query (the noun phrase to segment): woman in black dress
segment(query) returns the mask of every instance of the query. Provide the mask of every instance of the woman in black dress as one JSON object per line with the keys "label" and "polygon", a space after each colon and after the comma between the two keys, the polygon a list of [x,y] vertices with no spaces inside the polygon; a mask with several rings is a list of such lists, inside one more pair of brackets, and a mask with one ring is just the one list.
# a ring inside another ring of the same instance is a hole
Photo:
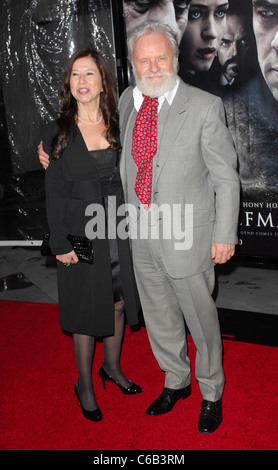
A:
{"label": "woman in black dress", "polygon": [[[105,380],[113,381],[124,394],[137,394],[141,392],[141,388],[127,379],[121,370],[120,357],[125,321],[130,325],[138,323],[139,302],[134,277],[128,238],[118,236],[116,229],[116,238],[107,237],[107,226],[116,228],[122,219],[117,214],[117,208],[124,203],[118,164],[120,149],[118,138],[119,134],[116,91],[113,79],[101,55],[94,50],[88,49],[75,53],[69,63],[65,73],[61,94],[62,104],[58,120],[44,126],[42,134],[43,148],[51,158],[46,173],[46,201],[47,217],[50,230],[50,246],[58,261],[57,265],[60,325],[64,329],[72,333],[75,356],[79,373],[79,377],[74,389],[85,417],[94,421],[99,421],[103,418],[94,393],[92,378],[92,363],[95,341],[95,337],[103,336],[104,352],[104,362],[99,373],[105,387]],[[77,256],[67,238],[68,234],[82,236],[86,235],[93,239],[94,263],[90,264],[78,261]],[[86,230],[92,217],[86,215],[86,208],[90,214],[91,204],[100,209],[99,213],[105,216],[104,227],[97,226],[97,234],[105,232],[105,236],[94,236]],[[111,200],[115,210],[110,210]]]}

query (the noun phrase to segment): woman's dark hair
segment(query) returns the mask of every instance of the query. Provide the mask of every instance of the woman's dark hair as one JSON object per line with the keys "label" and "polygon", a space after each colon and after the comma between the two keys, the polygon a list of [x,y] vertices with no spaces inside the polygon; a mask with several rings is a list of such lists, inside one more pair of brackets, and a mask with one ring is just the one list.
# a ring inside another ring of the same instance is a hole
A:
{"label": "woman's dark hair", "polygon": [[100,106],[102,111],[103,119],[107,129],[106,138],[112,148],[120,149],[118,140],[119,134],[119,129],[117,103],[117,94],[116,85],[111,73],[100,53],[93,49],[87,48],[74,53],[66,67],[63,84],[60,92],[61,104],[58,120],[59,130],[52,142],[52,159],[57,160],[61,156],[67,145],[70,130],[74,127],[75,117],[77,113],[77,103],[70,90],[70,78],[73,65],[77,59],[90,56],[94,60],[102,79],[103,92],[101,93]]}

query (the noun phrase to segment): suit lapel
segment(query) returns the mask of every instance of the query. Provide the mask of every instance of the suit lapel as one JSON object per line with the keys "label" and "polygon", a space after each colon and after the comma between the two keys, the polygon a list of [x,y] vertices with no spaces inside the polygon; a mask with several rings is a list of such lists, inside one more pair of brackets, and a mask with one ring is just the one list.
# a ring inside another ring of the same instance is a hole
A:
{"label": "suit lapel", "polygon": [[176,140],[183,127],[186,118],[195,100],[189,97],[187,86],[184,82],[180,82],[180,84],[172,104],[170,107],[159,145],[159,166],[156,168],[153,183],[154,187],[157,183],[162,170],[167,160],[171,155],[173,151],[173,147]]}
{"label": "suit lapel", "polygon": [[130,124],[134,115],[136,112],[134,106],[132,93],[128,100],[127,105],[125,109],[122,109],[124,105],[120,108],[121,134],[121,139],[122,149],[120,161],[120,171],[122,182],[124,193],[126,197],[127,189],[126,161],[128,157],[127,152],[127,144],[129,132],[133,132]]}

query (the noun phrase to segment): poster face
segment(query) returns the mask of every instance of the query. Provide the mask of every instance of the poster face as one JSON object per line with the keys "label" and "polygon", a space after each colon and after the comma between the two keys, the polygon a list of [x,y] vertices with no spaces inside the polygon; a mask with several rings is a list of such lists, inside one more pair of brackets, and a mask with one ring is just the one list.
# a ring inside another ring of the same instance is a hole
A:
{"label": "poster face", "polygon": [[239,254],[255,257],[278,258],[278,72],[278,0],[124,0],[123,1],[127,37],[138,23],[150,19],[163,21],[172,27],[176,34],[180,49],[180,76],[186,83],[201,88],[222,98],[227,116],[227,123],[233,138],[238,157],[242,193],[239,226]]}

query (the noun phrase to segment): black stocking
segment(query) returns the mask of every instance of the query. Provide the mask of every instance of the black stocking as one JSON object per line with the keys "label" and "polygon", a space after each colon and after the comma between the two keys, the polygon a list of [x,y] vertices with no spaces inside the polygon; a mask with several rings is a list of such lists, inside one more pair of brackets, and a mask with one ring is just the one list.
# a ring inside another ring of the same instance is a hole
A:
{"label": "black stocking", "polygon": [[[76,362],[79,373],[79,378],[77,383],[77,387],[80,399],[84,408],[88,411],[94,410],[98,407],[94,392],[92,380],[92,364],[95,342],[94,337],[86,335],[77,334],[73,334],[73,344]],[[103,366],[105,370],[112,378],[120,383],[124,387],[128,387],[131,383],[124,375],[121,370],[120,363],[120,359],[125,322],[124,321],[124,301],[120,301],[115,304],[114,313],[114,334],[115,335],[103,338],[104,348],[104,361]]]}
{"label": "black stocking", "polygon": [[115,303],[114,310],[114,336],[105,337],[103,340],[104,348],[104,360],[103,367],[106,372],[123,387],[129,387],[132,383],[126,378],[121,370],[120,363],[120,358],[123,338],[125,322],[124,315],[124,301],[120,301]]}
{"label": "black stocking", "polygon": [[79,372],[79,378],[77,383],[77,387],[80,399],[83,406],[86,410],[91,411],[95,410],[98,406],[95,398],[92,380],[92,361],[94,352],[94,348],[95,342],[94,337],[78,334],[73,334],[73,344],[75,356],[76,361]]}

